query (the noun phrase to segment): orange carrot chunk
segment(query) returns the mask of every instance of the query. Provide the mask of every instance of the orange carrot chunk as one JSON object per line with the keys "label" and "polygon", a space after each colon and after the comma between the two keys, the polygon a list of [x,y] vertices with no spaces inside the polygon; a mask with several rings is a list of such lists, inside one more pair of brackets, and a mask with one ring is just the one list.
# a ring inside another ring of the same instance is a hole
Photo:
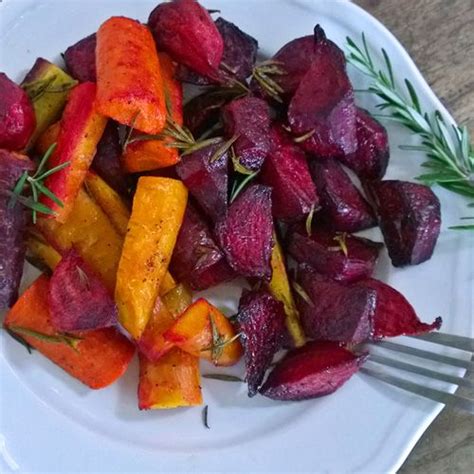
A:
{"label": "orange carrot chunk", "polygon": [[142,132],[150,134],[157,134],[164,128],[166,117],[166,106],[159,60],[153,38],[147,27],[134,20],[123,17],[112,17],[101,25],[97,33],[96,59],[97,73],[97,88],[98,108],[101,113],[123,124],[131,126]]}

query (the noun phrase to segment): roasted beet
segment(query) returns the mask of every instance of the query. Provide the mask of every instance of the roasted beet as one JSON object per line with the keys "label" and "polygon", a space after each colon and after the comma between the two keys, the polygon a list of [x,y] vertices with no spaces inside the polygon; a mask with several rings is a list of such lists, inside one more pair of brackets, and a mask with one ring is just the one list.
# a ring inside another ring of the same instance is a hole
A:
{"label": "roasted beet", "polygon": [[254,184],[245,189],[236,199],[229,208],[227,215],[216,226],[216,235],[219,243],[224,252],[231,267],[242,276],[261,278],[269,280],[271,276],[271,269],[270,260],[273,243],[272,231],[273,225],[271,210],[271,189],[265,186]]}
{"label": "roasted beet", "polygon": [[305,155],[292,141],[281,128],[273,127],[272,132],[272,148],[264,163],[260,177],[263,183],[272,187],[272,196],[273,214],[276,218],[288,221],[295,221],[300,219],[318,206],[319,200],[316,189],[311,177]]}
{"label": "roasted beet", "polygon": [[310,163],[310,170],[320,197],[321,211],[319,215],[327,226],[334,230],[349,232],[356,232],[376,225],[376,218],[371,208],[338,162],[334,160],[326,159],[328,160],[312,160]]}
{"label": "roasted beet", "polygon": [[26,92],[19,86],[8,78],[4,73],[0,73],[0,148],[4,148],[10,150],[21,150],[26,146],[35,129],[36,121],[34,109]]}
{"label": "roasted beet", "polygon": [[298,267],[298,282],[304,292],[304,298],[302,292],[297,292],[296,299],[300,312],[302,324],[306,335],[314,339],[352,343],[359,343],[367,339],[372,333],[372,324],[376,303],[376,292],[369,288],[347,285],[337,282],[317,273],[307,265],[303,264]]}
{"label": "roasted beet", "polygon": [[323,31],[318,25],[315,29],[315,53],[310,67],[300,82],[291,100],[288,111],[288,120],[294,134],[301,135],[312,132],[311,136],[302,142],[302,147],[308,151],[320,157],[329,157],[340,156],[355,152],[357,147],[356,126],[356,110],[352,86],[346,72],[344,56],[340,49],[333,43],[327,39]]}
{"label": "roasted beet", "polygon": [[85,263],[75,250],[71,249],[65,254],[60,262],[56,267],[51,278],[49,288],[49,303],[51,322],[58,331],[77,331],[98,329],[116,325],[118,312],[112,297],[102,282]]}
{"label": "roasted beet", "polygon": [[34,170],[34,164],[25,155],[0,149],[0,309],[8,308],[16,301],[23,269],[23,263],[25,254],[24,233],[27,218],[25,208],[17,202],[13,207],[9,206],[12,191],[21,175],[26,171]]}
{"label": "roasted beet", "polygon": [[228,169],[229,153],[222,153],[217,159],[211,160],[215,154],[222,146],[224,142],[220,141],[182,157],[181,161],[176,166],[176,171],[178,175],[209,217],[214,221],[224,217],[226,213],[228,202]]}
{"label": "roasted beet", "polygon": [[383,178],[387,169],[389,158],[389,146],[388,137],[386,129],[365,110],[357,107],[356,120],[357,148],[354,153],[342,156],[340,159],[343,163],[354,171],[361,179],[368,180],[374,180]]}
{"label": "roasted beet", "polygon": [[394,337],[402,335],[414,335],[431,331],[441,328],[442,319],[438,316],[433,323],[429,324],[420,321],[415,311],[411,305],[402,294],[390,286],[376,279],[367,279],[357,284],[358,286],[371,289],[375,291],[377,300],[373,321],[374,325],[373,338],[378,339],[385,337]]}
{"label": "roasted beet", "polygon": [[[224,83],[231,82],[234,78],[242,82],[251,75],[253,67],[255,63],[258,47],[258,43],[254,38],[240,30],[236,25],[222,18],[218,18],[215,23],[223,39],[224,44],[224,48],[218,82]],[[208,85],[214,82],[203,76],[198,75],[184,66],[181,66],[178,71],[178,78],[182,81],[200,85]]]}
{"label": "roasted beet", "polygon": [[241,341],[244,348],[246,371],[246,380],[248,384],[248,396],[254,396],[262,382],[266,371],[271,363],[274,355],[280,347],[285,329],[283,304],[276,300],[265,290],[253,291],[244,290],[239,305],[239,311],[237,317],[238,326],[241,333]]}
{"label": "roasted beet", "polygon": [[270,135],[270,110],[268,105],[264,100],[254,97],[248,96],[243,98],[234,100],[224,107],[223,118],[226,133],[229,138],[234,136],[238,137],[234,145],[235,152],[244,167],[251,170],[258,170],[262,165],[270,149],[271,144]]}
{"label": "roasted beet", "polygon": [[178,281],[187,283],[194,290],[199,291],[233,279],[235,274],[226,262],[224,255],[213,239],[209,227],[192,204],[188,203],[185,215],[178,236],[170,266],[172,274]]}
{"label": "roasted beet", "polygon": [[383,245],[364,238],[343,234],[339,234],[321,229],[314,230],[309,237],[304,226],[294,226],[287,235],[287,245],[288,253],[299,263],[306,263],[319,273],[338,281],[351,282],[370,277],[373,272],[381,249]]}
{"label": "roasted beet", "polygon": [[366,358],[366,355],[356,355],[338,344],[333,342],[323,342],[317,341],[308,343],[304,346],[288,353],[269,374],[268,378],[260,390],[261,394],[271,399],[288,401],[301,400],[323,396],[334,392],[348,380],[359,368]]}
{"label": "roasted beet", "polygon": [[368,187],[375,202],[380,221],[380,225],[388,251],[390,257],[394,266],[415,265],[423,262],[431,258],[440,232],[441,221],[440,206],[439,200],[430,188],[425,185],[395,180],[389,180],[373,183]]}
{"label": "roasted beet", "polygon": [[122,149],[120,143],[117,125],[114,121],[109,121],[98,145],[91,167],[105,181],[121,195],[126,195],[128,192],[128,180],[121,166],[120,158],[122,154]]}
{"label": "roasted beet", "polygon": [[171,2],[161,3],[151,12],[148,23],[157,44],[158,49],[167,52],[175,61],[188,67],[192,70],[207,77],[214,78],[218,75],[218,69],[223,55],[224,45],[222,37],[207,10],[194,0],[175,0]]}
{"label": "roasted beet", "polygon": [[76,79],[81,82],[96,82],[96,64],[95,60],[96,38],[96,34],[94,33],[82,39],[65,50],[64,59],[68,72]]}

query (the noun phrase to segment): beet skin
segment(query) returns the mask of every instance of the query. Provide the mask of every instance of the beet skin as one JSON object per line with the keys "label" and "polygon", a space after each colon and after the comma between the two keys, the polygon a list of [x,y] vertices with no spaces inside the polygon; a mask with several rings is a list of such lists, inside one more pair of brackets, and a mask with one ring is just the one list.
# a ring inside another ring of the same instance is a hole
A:
{"label": "beet skin", "polygon": [[308,342],[305,346],[288,353],[275,367],[270,373],[266,381],[260,390],[261,394],[271,399],[288,401],[301,400],[323,396],[334,392],[348,380],[359,368],[366,359],[366,355],[356,355],[338,344],[333,342],[317,342]]}
{"label": "beet skin", "polygon": [[68,71],[73,78],[81,82],[96,82],[96,64],[95,59],[96,37],[95,33],[84,38],[68,48],[67,49],[64,54],[64,60]]}
{"label": "beet skin", "polygon": [[368,187],[375,202],[380,221],[380,225],[392,264],[397,267],[408,265],[415,265],[430,259],[433,253],[440,231],[441,223],[440,202],[436,196],[430,188],[421,184],[392,180],[371,183]]}
{"label": "beet skin", "polygon": [[275,299],[265,290],[253,291],[244,290],[243,294],[240,300],[237,320],[241,337],[241,341],[244,348],[246,371],[246,380],[248,384],[248,396],[254,396],[262,382],[266,371],[270,365],[275,354],[281,346],[285,329],[285,318],[283,304]]}
{"label": "beet skin", "polygon": [[218,222],[215,232],[219,243],[224,252],[231,267],[242,276],[259,278],[269,280],[272,272],[270,262],[273,243],[273,221],[271,213],[271,188],[262,185],[254,184],[244,190],[231,205],[225,218]]}

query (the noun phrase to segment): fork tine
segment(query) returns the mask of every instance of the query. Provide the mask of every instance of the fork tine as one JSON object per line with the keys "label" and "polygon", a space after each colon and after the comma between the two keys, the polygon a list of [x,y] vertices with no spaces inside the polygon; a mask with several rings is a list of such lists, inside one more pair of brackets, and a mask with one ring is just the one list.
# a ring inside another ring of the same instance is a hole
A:
{"label": "fork tine", "polygon": [[429,351],[419,349],[387,341],[380,341],[376,343],[369,343],[377,347],[382,347],[390,350],[415,356],[458,367],[469,369],[474,369],[474,364],[472,361],[459,359],[452,357],[434,353]]}
{"label": "fork tine", "polygon": [[467,337],[459,336],[450,334],[442,333],[428,333],[414,336],[409,336],[411,337],[446,346],[452,347],[463,350],[467,351],[474,352],[474,339]]}
{"label": "fork tine", "polygon": [[460,409],[468,412],[474,415],[474,400],[469,399],[456,395],[414,383],[372,368],[362,367],[360,372],[371,376],[392,385],[410,392],[437,402],[442,403],[451,407]]}
{"label": "fork tine", "polygon": [[411,372],[437,380],[445,381],[460,386],[464,386],[470,388],[474,388],[474,381],[468,380],[470,379],[449,375],[425,368],[403,362],[386,357],[372,354],[370,354],[368,359],[374,362],[380,364]]}

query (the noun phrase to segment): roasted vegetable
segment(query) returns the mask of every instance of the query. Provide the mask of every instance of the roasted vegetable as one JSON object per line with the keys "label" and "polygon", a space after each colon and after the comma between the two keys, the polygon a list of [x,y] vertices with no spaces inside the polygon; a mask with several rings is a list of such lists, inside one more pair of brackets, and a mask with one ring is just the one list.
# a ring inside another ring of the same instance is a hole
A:
{"label": "roasted vegetable", "polygon": [[389,146],[388,137],[386,129],[365,110],[357,107],[356,116],[356,124],[357,148],[355,152],[339,157],[342,162],[356,173],[361,179],[368,180],[375,180],[383,178],[387,168],[389,159]]}
{"label": "roasted vegetable", "polygon": [[23,262],[25,255],[24,232],[27,219],[24,207],[18,201],[13,207],[10,205],[12,192],[17,182],[24,173],[34,169],[34,165],[25,155],[0,149],[0,310],[9,307],[16,301],[23,269]]}
{"label": "roasted vegetable", "polygon": [[24,292],[19,300],[6,316],[4,326],[14,332],[22,331],[20,335],[33,347],[72,376],[91,388],[96,389],[104,388],[118,379],[126,370],[135,350],[133,345],[121,334],[114,328],[109,328],[92,331],[78,335],[73,346],[66,344],[51,324],[48,302],[49,279],[45,276],[41,276]]}
{"label": "roasted vegetable", "polygon": [[96,61],[97,73],[97,105],[100,113],[117,121],[145,133],[156,134],[162,130],[165,124],[166,116],[166,107],[160,65],[154,42],[151,34],[147,27],[134,20],[123,17],[112,17],[101,25],[97,34]]}
{"label": "roasted vegetable", "polygon": [[175,61],[188,67],[192,70],[210,78],[218,76],[218,69],[223,55],[224,45],[222,37],[207,10],[194,0],[174,0],[167,3],[160,3],[151,13],[148,21],[148,25],[152,32],[159,50],[167,52]]}
{"label": "roasted vegetable", "polygon": [[152,313],[159,289],[168,267],[185,211],[187,199],[187,190],[181,182],[167,178],[149,177],[140,177],[134,199],[132,212],[117,274],[117,282],[115,292],[116,301],[119,311],[120,322],[133,338],[137,339],[141,336]]}
{"label": "roasted vegetable", "polygon": [[96,43],[96,34],[94,33],[82,39],[73,45],[67,48],[64,54],[64,59],[67,69],[71,75],[71,76],[81,82],[96,82],[96,63],[95,59]]}
{"label": "roasted vegetable", "polygon": [[348,380],[359,368],[366,359],[366,355],[356,355],[338,344],[333,342],[317,342],[309,343],[305,346],[289,353],[282,359],[270,373],[266,381],[260,390],[261,394],[271,399],[288,401],[293,400],[302,400],[327,395],[334,392]]}
{"label": "roasted vegetable", "polygon": [[218,73],[218,79],[213,81],[190,70],[185,66],[178,67],[178,79],[182,81],[200,85],[208,85],[214,82],[228,83],[232,83],[233,80],[244,81],[251,75],[256,59],[258,47],[258,43],[254,38],[240,30],[236,25],[220,17],[214,22],[217,28],[222,37],[224,45],[223,55]]}
{"label": "roasted vegetable", "polygon": [[165,293],[163,290],[163,284],[160,290],[161,298],[166,307],[173,317],[175,319],[182,314],[187,307],[191,304],[192,300],[192,294],[189,288],[184,284],[180,283]]}
{"label": "roasted vegetable", "polygon": [[57,172],[47,177],[44,185],[62,201],[62,206],[44,194],[40,197],[40,201],[51,209],[55,211],[54,219],[61,223],[66,221],[72,210],[77,194],[81,187],[96,151],[97,145],[106,126],[106,119],[97,113],[95,104],[96,88],[93,83],[84,83],[75,87],[71,93],[61,121],[61,126],[57,141],[57,147],[48,162],[50,169],[68,162],[69,165]]}
{"label": "roasted vegetable", "polygon": [[430,259],[433,253],[440,231],[441,223],[440,204],[438,199],[430,188],[421,184],[392,180],[375,182],[368,186],[371,194],[374,199],[379,217],[380,225],[393,266],[415,265]]}
{"label": "roasted vegetable", "polygon": [[31,69],[26,75],[21,85],[31,95],[36,121],[36,127],[27,147],[34,145],[39,136],[49,127],[59,119],[64,108],[69,94],[72,88],[76,85],[76,81],[59,67],[43,58],[38,58]]}
{"label": "roasted vegetable", "polygon": [[[122,162],[125,169],[129,172],[138,172],[158,169],[174,165],[179,161],[179,156],[177,148],[169,146],[173,139],[169,138],[158,140],[152,140],[146,139],[137,132],[131,134],[131,139],[124,151]],[[174,77],[176,67],[167,54],[163,53],[159,53],[159,59],[165,97],[169,116],[176,124],[183,125],[183,99],[182,86]]]}
{"label": "roasted vegetable", "polygon": [[306,335],[314,339],[358,344],[371,336],[372,332],[374,314],[376,306],[376,291],[369,288],[355,286],[348,286],[330,279],[317,273],[307,265],[299,265],[298,270],[298,290],[296,294],[296,301],[300,312],[302,324]]}
{"label": "roasted vegetable", "polygon": [[181,161],[176,167],[176,172],[188,189],[193,197],[197,200],[201,207],[210,218],[214,221],[224,217],[227,211],[228,201],[228,178],[229,156],[228,152],[223,153],[212,161],[213,157],[223,145],[223,140],[202,148],[183,157]]}
{"label": "roasted vegetable", "polygon": [[267,280],[271,279],[271,269],[270,260],[273,243],[272,234],[273,222],[271,212],[271,189],[265,186],[256,184],[250,186],[243,191],[231,205],[226,216],[217,223],[215,232],[219,243],[225,254],[229,264],[236,272],[243,276],[261,278]]}
{"label": "roasted vegetable", "polygon": [[374,324],[373,339],[379,339],[385,337],[394,337],[402,335],[414,335],[440,329],[442,322],[441,318],[437,317],[433,323],[429,324],[421,322],[412,306],[401,293],[388,285],[376,279],[367,279],[358,283],[358,286],[371,289],[375,291],[377,301],[374,316]]}
{"label": "roasted vegetable", "polygon": [[338,281],[351,282],[372,276],[381,249],[383,245],[367,239],[346,234],[335,233],[322,229],[313,230],[309,237],[306,230],[303,226],[292,227],[287,237],[287,245],[288,253],[299,263],[306,263],[319,273]]}
{"label": "roasted vegetable", "polygon": [[62,122],[58,121],[49,126],[38,138],[35,142],[34,151],[40,156],[44,156],[52,145],[56,143],[58,138]]}
{"label": "roasted vegetable", "polygon": [[61,259],[61,254],[54,249],[51,245],[47,243],[41,235],[30,232],[26,239],[27,252],[25,257],[28,262],[39,269],[44,273],[51,274],[51,271],[57,266]]}
{"label": "roasted vegetable", "polygon": [[223,253],[214,240],[209,227],[192,204],[188,203],[186,211],[173,254],[170,266],[172,272],[179,281],[186,282],[194,290],[202,290],[233,279],[236,275],[227,263]]}
{"label": "roasted vegetable", "polygon": [[261,178],[262,182],[272,188],[272,210],[274,217],[287,221],[296,221],[318,208],[319,200],[316,189],[311,177],[305,155],[292,141],[280,127],[274,127],[272,131],[272,148],[265,161],[262,169]]}
{"label": "roasted vegetable", "polygon": [[291,100],[288,110],[288,120],[293,133],[300,136],[310,133],[309,137],[301,142],[301,146],[308,151],[320,157],[329,158],[355,152],[357,147],[356,126],[356,111],[351,83],[346,73],[344,56],[341,50],[333,43],[329,41],[321,27],[318,24],[315,28],[315,52],[311,65],[301,80]]}
{"label": "roasted vegetable", "polygon": [[164,335],[165,339],[181,349],[195,356],[208,360],[218,366],[227,366],[237,364],[242,354],[242,347],[236,335],[235,329],[226,317],[216,308],[201,297],[187,309]]}
{"label": "roasted vegetable", "polygon": [[255,291],[244,290],[239,303],[239,310],[237,318],[238,326],[241,333],[241,341],[244,348],[244,354],[246,369],[246,378],[248,385],[248,396],[254,396],[262,382],[266,371],[272,362],[274,354],[278,351],[282,343],[285,330],[285,316],[282,303],[276,300],[265,290]]}
{"label": "roasted vegetable", "polygon": [[320,203],[322,208],[318,216],[324,223],[328,227],[336,231],[351,232],[359,231],[376,225],[376,218],[370,206],[352,182],[342,167],[337,161],[331,159],[327,159],[323,161],[312,160],[310,163],[310,170],[320,197]]}
{"label": "roasted vegetable", "polygon": [[140,410],[153,409],[167,409],[179,407],[202,405],[202,397],[200,384],[199,359],[177,348],[174,348],[155,362],[150,361],[144,356],[140,355],[140,370],[138,392],[138,402]]}
{"label": "roasted vegetable", "polygon": [[289,339],[288,344],[295,347],[301,347],[305,342],[305,337],[301,326],[299,314],[295,304],[287,274],[285,263],[285,258],[281,247],[275,235],[274,236],[274,246],[272,250],[271,259],[272,277],[268,284],[268,288],[273,297],[284,305],[286,327],[288,331]]}
{"label": "roasted vegetable", "polygon": [[260,169],[270,149],[271,144],[270,137],[270,110],[268,104],[263,100],[256,97],[246,97],[234,100],[224,107],[222,116],[226,133],[229,138],[236,137],[234,145],[235,153],[238,158],[241,165],[249,170],[255,171]]}
{"label": "roasted vegetable", "polygon": [[35,129],[36,124],[35,113],[31,102],[26,92],[11,80],[4,73],[0,73],[0,148],[4,148],[10,150],[21,150],[26,146],[32,135]]}
{"label": "roasted vegetable", "polygon": [[74,247],[83,259],[102,280],[110,291],[114,291],[116,279],[116,275],[123,242],[123,237],[117,232],[105,213],[99,206],[84,190],[80,190],[75,200],[73,209],[67,221],[63,225],[52,219],[38,219],[36,227],[48,242],[58,251],[62,253]]}

